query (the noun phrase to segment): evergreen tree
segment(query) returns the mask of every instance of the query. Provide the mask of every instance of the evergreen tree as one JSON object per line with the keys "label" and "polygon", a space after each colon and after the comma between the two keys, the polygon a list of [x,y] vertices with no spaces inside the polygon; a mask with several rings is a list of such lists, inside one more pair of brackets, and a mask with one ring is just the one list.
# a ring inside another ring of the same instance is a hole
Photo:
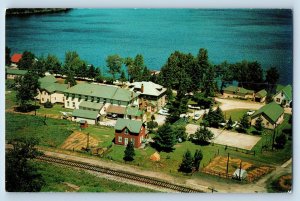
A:
{"label": "evergreen tree", "polygon": [[120,80],[122,82],[126,82],[127,81],[124,70],[123,69],[121,73]]}
{"label": "evergreen tree", "polygon": [[144,65],[143,74],[142,72],[142,77],[141,81],[149,81],[151,77],[151,73],[149,69],[145,66]]}
{"label": "evergreen tree", "polygon": [[275,93],[275,89],[277,82],[278,81],[280,76],[276,67],[273,67],[269,68],[266,72],[266,77],[265,81],[268,86],[268,91],[272,92],[270,93]]}
{"label": "evergreen tree", "polygon": [[18,63],[18,68],[21,69],[30,70],[28,69],[33,69],[33,65],[35,61],[35,55],[32,53],[28,51],[24,51],[22,55],[22,57]]}
{"label": "evergreen tree", "polygon": [[134,60],[130,57],[126,57],[123,62],[124,62],[124,63],[127,68],[128,75],[128,79],[131,83],[132,79],[132,75],[134,74],[134,65],[133,67]]}
{"label": "evergreen tree", "polygon": [[64,82],[66,84],[70,83],[70,86],[73,86],[77,84],[77,83],[74,77],[74,72],[70,71],[67,73],[67,76]]}
{"label": "evergreen tree", "polygon": [[38,58],[37,61],[34,62],[31,68],[34,71],[41,77],[45,76],[45,71],[46,73],[47,69],[46,59],[42,56]]}
{"label": "evergreen tree", "polygon": [[19,103],[21,111],[27,111],[28,109],[28,102],[34,100],[34,98],[38,95],[37,90],[39,88],[40,84],[38,81],[39,78],[37,74],[30,71],[29,71],[22,77],[18,77],[20,78],[16,79],[16,86],[19,86],[17,87],[16,88],[17,92],[16,95],[17,102]]}
{"label": "evergreen tree", "polygon": [[121,69],[123,61],[121,57],[119,55],[115,54],[116,55],[111,55],[107,57],[106,61],[108,69],[109,69],[109,73],[112,74],[114,80],[115,80],[115,76],[116,74],[121,72]]}
{"label": "evergreen tree", "polygon": [[203,158],[203,155],[201,150],[196,149],[194,156],[194,166],[196,171],[199,171],[200,164]]}
{"label": "evergreen tree", "polygon": [[227,129],[232,129],[233,123],[231,116],[230,117],[227,123]]}
{"label": "evergreen tree", "polygon": [[59,60],[56,56],[49,54],[48,55],[46,59],[45,66],[46,70],[52,73],[58,74],[62,73],[61,64]]}
{"label": "evergreen tree", "polygon": [[134,159],[135,154],[134,147],[133,143],[130,141],[127,145],[125,150],[124,153],[124,158],[122,158],[126,161],[133,161]]}
{"label": "evergreen tree", "polygon": [[151,116],[151,121],[154,121],[155,119],[155,117],[153,113]]}
{"label": "evergreen tree", "polygon": [[209,142],[212,138],[213,139],[214,134],[204,126],[205,127],[201,127],[198,129],[197,130],[195,134],[196,140],[193,141],[197,144],[201,144],[199,145],[203,144],[206,145],[204,144],[209,144]]}
{"label": "evergreen tree", "polygon": [[38,144],[38,140],[34,138],[17,138],[9,143],[13,145],[13,149],[9,149],[5,155],[5,160],[6,172],[5,176],[6,190],[9,192],[36,192],[40,191],[45,182],[42,176],[35,167],[30,161],[35,158],[42,154],[34,147]]}
{"label": "evergreen tree", "polygon": [[247,130],[250,126],[250,122],[249,118],[247,114],[244,114],[241,119],[240,122],[241,122],[240,125],[241,123],[241,128],[240,128],[242,132],[246,132],[246,128]]}
{"label": "evergreen tree", "polygon": [[222,123],[225,122],[225,118],[224,117],[223,112],[219,106],[218,106],[216,110],[215,111],[216,117],[217,115],[218,123]]}
{"label": "evergreen tree", "polygon": [[193,158],[191,153],[188,149],[183,156],[182,162],[179,167],[178,171],[180,171],[186,173],[191,173],[193,169]]}
{"label": "evergreen tree", "polygon": [[281,134],[275,138],[276,146],[276,148],[280,149],[284,148],[285,145],[287,140],[286,137],[287,136],[283,133]]}
{"label": "evergreen tree", "polygon": [[11,58],[10,53],[11,55],[11,49],[9,47],[5,46],[5,65],[8,66],[11,64]]}
{"label": "evergreen tree", "polygon": [[171,88],[167,88],[166,93],[167,98],[168,102],[169,102],[173,101],[174,98],[173,93]]}
{"label": "evergreen tree", "polygon": [[158,149],[162,151],[169,152],[173,150],[174,149],[173,146],[175,145],[176,141],[176,137],[173,132],[172,127],[170,126],[171,125],[167,123],[158,128],[156,138],[155,136],[155,141]]}
{"label": "evergreen tree", "polygon": [[177,127],[173,127],[173,130],[176,137],[176,139],[181,139],[182,142],[183,140],[183,142],[187,140],[187,135],[185,126],[175,126]]}

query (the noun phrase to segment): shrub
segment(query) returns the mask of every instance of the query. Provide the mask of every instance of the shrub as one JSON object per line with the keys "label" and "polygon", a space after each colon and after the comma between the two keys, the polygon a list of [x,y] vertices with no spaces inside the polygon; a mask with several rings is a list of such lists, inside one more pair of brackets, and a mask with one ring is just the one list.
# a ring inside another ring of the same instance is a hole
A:
{"label": "shrub", "polygon": [[53,106],[53,104],[49,101],[47,101],[44,105],[45,108],[52,108]]}

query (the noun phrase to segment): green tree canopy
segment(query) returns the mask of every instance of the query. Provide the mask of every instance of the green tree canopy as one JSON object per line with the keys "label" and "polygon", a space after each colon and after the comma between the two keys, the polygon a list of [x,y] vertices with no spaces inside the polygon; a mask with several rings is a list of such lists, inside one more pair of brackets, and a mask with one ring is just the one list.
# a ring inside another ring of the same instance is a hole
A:
{"label": "green tree canopy", "polygon": [[29,101],[34,100],[34,99],[38,94],[37,90],[40,86],[40,84],[38,81],[39,78],[37,74],[33,72],[30,71],[23,76],[24,77],[19,77],[16,81],[16,92],[17,90],[16,97],[18,103],[19,103],[21,111],[27,111],[28,109],[28,105],[27,105]]}
{"label": "green tree canopy", "polygon": [[28,51],[24,51],[22,55],[22,57],[18,63],[18,68],[21,69],[30,70],[28,69],[33,69],[33,65],[35,62],[35,55],[32,53]]}
{"label": "green tree canopy", "polygon": [[155,140],[158,150],[161,151],[169,152],[171,151],[175,148],[172,147],[175,145],[176,141],[176,137],[174,133],[170,124],[167,123],[158,128],[156,138],[155,136]]}
{"label": "green tree canopy", "polygon": [[135,154],[134,147],[133,143],[130,141],[127,145],[125,150],[124,153],[124,158],[122,158],[126,161],[133,161],[134,159]]}
{"label": "green tree canopy", "polygon": [[54,55],[48,54],[47,58],[46,59],[45,66],[46,70],[52,73],[58,74],[62,73],[61,63],[58,58]]}
{"label": "green tree canopy", "polygon": [[196,139],[192,140],[197,144],[204,145],[206,144],[209,144],[209,141],[214,138],[212,137],[214,136],[213,133],[204,126],[205,127],[201,127],[198,129],[197,130],[195,134]]}
{"label": "green tree canopy", "polygon": [[179,167],[178,171],[180,171],[186,173],[191,173],[193,169],[193,161],[194,163],[193,158],[191,153],[188,149],[183,156],[182,162]]}
{"label": "green tree canopy", "polygon": [[5,173],[6,187],[7,192],[36,192],[40,191],[45,182],[38,170],[29,161],[42,154],[36,149],[36,145],[38,145],[38,140],[34,138],[19,138],[13,140],[10,142],[13,146],[13,148],[7,151],[5,157],[6,175]]}
{"label": "green tree canopy", "polygon": [[9,66],[11,63],[11,58],[10,53],[11,55],[11,49],[9,47],[5,46],[5,65]]}
{"label": "green tree canopy", "polygon": [[199,171],[200,164],[203,158],[203,155],[201,150],[196,149],[194,156],[194,163],[193,161],[196,172],[197,171]]}
{"label": "green tree canopy", "polygon": [[127,81],[126,77],[125,72],[123,69],[121,73],[120,80],[122,82],[126,82]]}
{"label": "green tree canopy", "polygon": [[119,55],[115,54],[116,55],[111,55],[107,57],[106,62],[106,64],[109,70],[109,73],[112,74],[114,80],[115,80],[115,76],[116,74],[121,72],[121,69],[123,60]]}
{"label": "green tree canopy", "polygon": [[240,128],[242,132],[246,132],[246,128],[247,130],[250,126],[250,121],[248,115],[245,113],[242,117],[240,121],[241,127],[242,128]]}

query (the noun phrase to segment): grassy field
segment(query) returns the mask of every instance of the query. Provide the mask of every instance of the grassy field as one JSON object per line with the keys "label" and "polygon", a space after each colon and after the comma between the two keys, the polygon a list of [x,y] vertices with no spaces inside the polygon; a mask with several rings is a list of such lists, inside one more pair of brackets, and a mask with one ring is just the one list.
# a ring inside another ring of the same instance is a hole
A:
{"label": "grassy field", "polygon": [[42,162],[36,162],[35,160],[34,164],[39,170],[43,177],[46,183],[41,190],[43,192],[156,192],[153,190],[145,188],[109,180],[104,178],[100,178],[93,175],[82,170],[78,170],[55,165]]}
{"label": "grassy field", "polygon": [[73,131],[76,127],[74,123],[67,120],[64,120],[48,118],[46,120],[46,126],[44,123],[44,117],[29,115],[18,114],[10,113],[6,113],[6,140],[17,137],[37,137],[40,141],[40,145],[54,147],[59,147],[64,141]]}
{"label": "grassy field", "polygon": [[228,110],[225,112],[224,113],[225,119],[229,119],[231,115],[232,120],[235,121],[239,121],[246,112],[250,110],[247,109],[236,109],[232,110]]}
{"label": "grassy field", "polygon": [[5,109],[7,109],[11,108],[16,105],[16,92],[13,90],[8,90],[10,91],[6,91],[5,98]]}

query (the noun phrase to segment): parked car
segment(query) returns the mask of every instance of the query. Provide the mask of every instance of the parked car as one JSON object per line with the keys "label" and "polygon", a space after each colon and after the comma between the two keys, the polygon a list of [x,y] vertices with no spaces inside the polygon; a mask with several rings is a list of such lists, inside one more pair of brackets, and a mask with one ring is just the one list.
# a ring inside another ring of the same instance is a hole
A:
{"label": "parked car", "polygon": [[188,108],[193,109],[200,110],[201,108],[197,106],[188,105]]}
{"label": "parked car", "polygon": [[247,113],[248,116],[250,116],[256,112],[252,110],[249,110]]}
{"label": "parked car", "polygon": [[195,114],[193,118],[195,120],[199,120],[201,116],[200,114]]}
{"label": "parked car", "polygon": [[162,109],[160,110],[159,110],[158,114],[165,115],[167,115],[165,116],[169,115],[168,111]]}

